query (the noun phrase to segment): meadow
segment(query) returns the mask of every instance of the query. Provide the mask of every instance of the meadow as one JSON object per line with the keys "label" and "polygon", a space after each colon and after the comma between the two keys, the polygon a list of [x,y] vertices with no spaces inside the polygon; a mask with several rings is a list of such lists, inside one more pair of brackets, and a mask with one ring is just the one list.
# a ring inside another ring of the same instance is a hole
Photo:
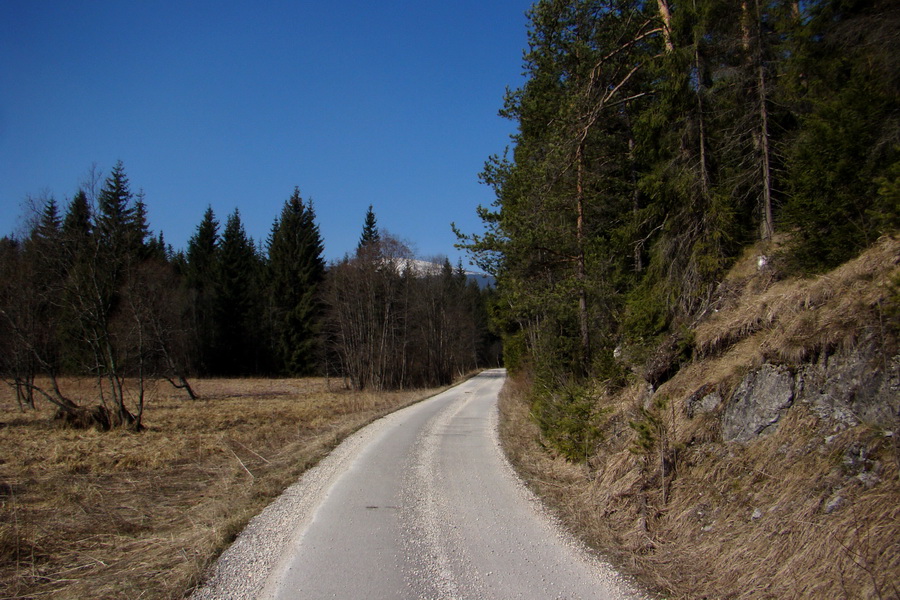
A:
{"label": "meadow", "polygon": [[[439,390],[416,390],[385,393],[351,392],[339,380],[313,379],[211,379],[191,381],[201,399],[193,400],[164,381],[154,383],[148,396],[144,432],[77,430],[60,425],[51,406],[39,403],[35,410],[20,410],[11,387],[0,388],[0,598],[108,598],[157,600],[185,598],[202,580],[205,571],[252,517],[353,431],[389,412],[429,396]],[[96,382],[89,379],[64,379],[63,391],[85,404],[97,397]]]}

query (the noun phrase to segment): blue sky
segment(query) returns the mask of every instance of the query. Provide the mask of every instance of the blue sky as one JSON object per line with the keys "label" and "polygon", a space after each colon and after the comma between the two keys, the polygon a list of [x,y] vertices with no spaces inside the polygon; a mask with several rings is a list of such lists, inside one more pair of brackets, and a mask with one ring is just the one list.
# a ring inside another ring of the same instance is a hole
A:
{"label": "blue sky", "polygon": [[367,206],[373,204],[379,226],[410,242],[420,256],[448,255],[454,263],[459,256],[449,224],[454,221],[465,231],[481,231],[475,208],[493,201],[492,191],[478,182],[478,174],[489,155],[502,153],[516,125],[497,116],[506,87],[520,87],[530,0],[275,2],[58,1],[0,0],[0,236],[21,228],[24,199],[51,195],[64,207],[95,164],[106,175],[117,160],[122,160],[134,191],[144,190],[151,227],[177,249],[184,248],[209,204],[221,222],[237,207],[249,235],[263,241],[294,186],[313,201],[329,261],[355,249]]}

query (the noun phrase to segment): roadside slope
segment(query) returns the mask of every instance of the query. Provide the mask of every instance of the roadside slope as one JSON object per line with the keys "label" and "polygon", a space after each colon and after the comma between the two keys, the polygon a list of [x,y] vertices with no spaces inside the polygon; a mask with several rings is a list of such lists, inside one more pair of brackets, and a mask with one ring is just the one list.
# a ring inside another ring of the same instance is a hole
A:
{"label": "roadside slope", "polygon": [[866,253],[829,274],[814,279],[777,281],[749,252],[722,284],[716,305],[693,329],[693,357],[655,390],[638,376],[626,388],[610,391],[598,386],[595,395],[597,413],[602,415],[602,438],[585,464],[571,464],[549,453],[529,415],[529,382],[516,380],[501,399],[501,431],[505,448],[519,472],[577,534],[643,582],[672,598],[899,597],[896,576],[900,571],[900,423],[900,356],[897,342],[900,290],[900,241],[886,237]]}

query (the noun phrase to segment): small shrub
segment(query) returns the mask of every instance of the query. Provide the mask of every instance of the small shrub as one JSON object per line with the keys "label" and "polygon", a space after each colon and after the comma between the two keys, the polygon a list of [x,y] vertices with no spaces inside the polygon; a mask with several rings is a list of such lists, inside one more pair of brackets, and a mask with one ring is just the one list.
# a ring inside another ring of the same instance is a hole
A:
{"label": "small shrub", "polygon": [[600,407],[593,393],[585,387],[575,384],[564,384],[556,389],[537,394],[532,403],[532,414],[539,426],[543,436],[555,452],[572,461],[583,462],[592,455],[596,447],[603,439],[602,427],[604,415],[607,411]]}

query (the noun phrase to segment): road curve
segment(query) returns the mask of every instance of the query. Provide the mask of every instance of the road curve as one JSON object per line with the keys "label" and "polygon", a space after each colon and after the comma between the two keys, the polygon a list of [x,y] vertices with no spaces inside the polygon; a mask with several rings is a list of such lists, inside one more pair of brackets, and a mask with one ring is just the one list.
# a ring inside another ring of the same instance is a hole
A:
{"label": "road curve", "polygon": [[[499,369],[488,371],[433,398],[387,416],[350,438],[322,463],[308,473],[284,495],[295,499],[290,516],[292,531],[286,536],[275,527],[282,551],[261,566],[238,567],[239,560],[224,553],[210,587],[195,594],[195,598],[338,599],[618,599],[639,597],[610,567],[594,559],[555,526],[534,497],[519,482],[498,446],[496,401],[506,373]],[[253,522],[235,543],[252,562],[269,555],[254,548],[272,536]],[[236,594],[232,584],[239,579],[248,592]]]}

